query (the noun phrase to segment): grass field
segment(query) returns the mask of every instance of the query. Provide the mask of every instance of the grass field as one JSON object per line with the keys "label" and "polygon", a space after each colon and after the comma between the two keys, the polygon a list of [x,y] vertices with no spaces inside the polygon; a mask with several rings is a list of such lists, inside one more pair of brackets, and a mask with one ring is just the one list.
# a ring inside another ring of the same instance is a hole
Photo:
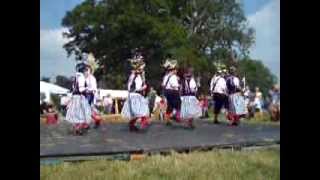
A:
{"label": "grass field", "polygon": [[280,151],[277,147],[276,149],[245,151],[215,150],[207,152],[195,152],[188,154],[180,154],[174,153],[169,156],[154,155],[138,161],[113,161],[103,160],[89,161],[78,163],[65,163],[57,165],[51,165],[41,166],[41,180],[113,180],[115,179],[124,180],[208,180],[280,180]]}

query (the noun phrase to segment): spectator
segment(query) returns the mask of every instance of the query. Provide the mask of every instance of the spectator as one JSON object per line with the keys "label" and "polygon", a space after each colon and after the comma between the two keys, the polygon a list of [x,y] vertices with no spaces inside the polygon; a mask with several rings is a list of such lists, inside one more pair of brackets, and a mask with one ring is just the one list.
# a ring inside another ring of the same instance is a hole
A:
{"label": "spectator", "polygon": [[250,88],[249,86],[246,86],[244,90],[244,93],[243,93],[245,100],[245,104],[247,112],[248,115],[249,111],[249,105],[251,93]]}
{"label": "spectator", "polygon": [[278,87],[279,86],[274,85],[270,91],[269,94],[271,100],[269,108],[269,110],[271,114],[271,119],[274,121],[279,121],[280,119],[280,91]]}
{"label": "spectator", "polygon": [[46,118],[46,123],[50,125],[52,124],[56,124],[58,121],[58,113],[53,109],[53,105],[51,104],[50,103],[47,107]]}
{"label": "spectator", "polygon": [[160,114],[160,120],[163,121],[164,121],[164,118],[167,106],[166,99],[164,96],[161,96],[161,99],[159,103],[159,107],[160,111],[159,116]]}
{"label": "spectator", "polygon": [[203,101],[203,115],[206,119],[207,118],[209,117],[208,112],[209,102],[207,96],[204,96]]}
{"label": "spectator", "polygon": [[254,101],[255,107],[255,112],[258,113],[258,116],[261,117],[263,112],[263,101],[262,97],[263,97],[262,93],[259,88],[260,87],[256,87],[255,92],[255,97]]}
{"label": "spectator", "polygon": [[150,117],[153,112],[155,101],[156,95],[157,97],[157,92],[155,91],[153,87],[151,87],[149,92],[148,95],[149,103],[149,107]]}
{"label": "spectator", "polygon": [[103,99],[103,104],[104,110],[106,114],[110,114],[112,113],[113,99],[112,99],[110,94],[107,94],[107,96],[104,96]]}

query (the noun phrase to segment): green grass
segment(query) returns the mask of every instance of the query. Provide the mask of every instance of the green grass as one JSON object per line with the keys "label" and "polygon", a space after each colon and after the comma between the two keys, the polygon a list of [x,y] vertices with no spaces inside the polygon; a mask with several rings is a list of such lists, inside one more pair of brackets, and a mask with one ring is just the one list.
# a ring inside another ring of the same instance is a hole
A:
{"label": "green grass", "polygon": [[78,163],[64,163],[59,165],[41,166],[41,180],[112,180],[116,179],[123,180],[183,180],[255,180],[275,180],[280,179],[280,156],[279,147],[277,149],[246,151],[217,150],[206,152],[195,152],[188,154],[180,154],[174,153],[169,156],[154,155],[139,161],[111,161],[103,160],[89,161]]}

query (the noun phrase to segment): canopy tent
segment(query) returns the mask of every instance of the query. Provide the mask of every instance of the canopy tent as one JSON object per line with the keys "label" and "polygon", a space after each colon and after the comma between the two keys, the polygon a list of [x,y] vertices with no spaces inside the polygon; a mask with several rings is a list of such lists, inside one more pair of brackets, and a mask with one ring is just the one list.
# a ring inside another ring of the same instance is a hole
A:
{"label": "canopy tent", "polygon": [[112,97],[110,98],[117,99],[126,99],[128,96],[128,91],[126,90],[111,90],[99,89],[98,92],[99,95],[99,99],[103,99],[103,97],[108,95],[108,94]]}
{"label": "canopy tent", "polygon": [[115,114],[119,114],[120,112],[119,107],[119,103],[118,99],[127,99],[128,97],[128,91],[126,90],[110,90],[98,89],[98,97],[99,95],[98,99],[102,100],[104,96],[110,95],[111,98],[115,100]]}
{"label": "canopy tent", "polygon": [[50,102],[51,100],[50,95],[53,94],[68,94],[69,90],[67,89],[54,84],[49,83],[42,81],[40,81],[40,93],[46,94],[44,95],[46,96],[44,100],[46,102]]}

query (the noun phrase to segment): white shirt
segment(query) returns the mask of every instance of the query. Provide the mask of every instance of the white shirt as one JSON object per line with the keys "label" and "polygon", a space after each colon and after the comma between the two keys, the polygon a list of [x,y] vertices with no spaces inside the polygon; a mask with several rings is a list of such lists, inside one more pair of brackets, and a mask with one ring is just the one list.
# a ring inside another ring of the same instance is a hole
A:
{"label": "white shirt", "polygon": [[87,86],[87,90],[95,92],[97,92],[97,85],[96,78],[91,74],[84,80],[86,80]]}
{"label": "white shirt", "polygon": [[237,77],[233,77],[233,82],[235,86],[235,87],[240,88],[240,79]]}
{"label": "white shirt", "polygon": [[[191,78],[189,82],[189,87],[191,92],[193,92],[193,93],[197,91],[197,84],[194,78]],[[187,83],[187,81],[184,82]]]}
{"label": "white shirt", "polygon": [[169,74],[170,73],[166,73],[164,77],[163,76],[162,87],[164,87],[167,81]]}
{"label": "white shirt", "polygon": [[[134,75],[136,74],[132,73],[129,78],[128,87],[129,92],[130,90],[131,84],[133,83],[133,79],[135,83],[135,87],[134,91],[142,91],[144,89],[143,84],[142,76],[140,74]],[[134,80],[135,75],[136,77]]]}
{"label": "white shirt", "polygon": [[106,106],[114,104],[113,103],[113,101],[111,97],[107,98],[109,97],[107,97],[103,99],[103,105]]}
{"label": "white shirt", "polygon": [[85,78],[83,74],[81,73],[76,73],[76,82],[79,88],[79,91],[82,92],[86,90],[85,85]]}
{"label": "white shirt", "polygon": [[245,97],[249,97],[250,93],[251,93],[250,90],[246,89],[248,90],[245,90],[244,95]]}
{"label": "white shirt", "polygon": [[[163,80],[162,87],[163,85],[164,89],[177,90],[179,90],[179,77],[177,75],[170,73],[166,75],[165,76]],[[168,79],[169,78],[171,79]]]}
{"label": "white shirt", "polygon": [[[210,86],[210,91],[215,93],[226,94],[227,94],[227,90],[226,81],[224,78],[225,77],[222,77],[218,75],[219,76],[214,76],[211,81]],[[214,86],[213,88],[214,84],[216,84],[215,87]]]}

